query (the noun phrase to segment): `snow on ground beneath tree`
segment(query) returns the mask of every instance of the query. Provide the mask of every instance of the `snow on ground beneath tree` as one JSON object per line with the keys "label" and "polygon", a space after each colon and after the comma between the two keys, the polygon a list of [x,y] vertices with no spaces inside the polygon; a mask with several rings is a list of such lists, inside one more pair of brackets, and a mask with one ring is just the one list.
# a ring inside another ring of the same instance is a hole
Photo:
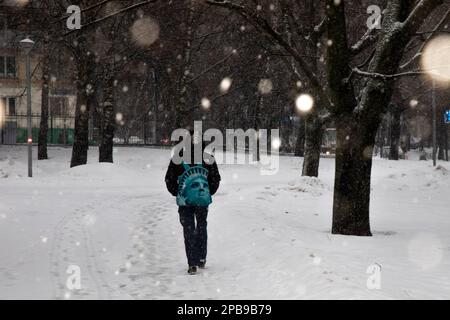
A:
{"label": "snow on ground beneath tree", "polygon": [[[0,299],[24,298],[61,299],[411,299],[450,299],[450,222],[448,199],[450,185],[449,164],[438,161],[438,168],[433,168],[430,161],[407,160],[393,161],[374,159],[372,173],[371,222],[373,237],[351,237],[331,234],[334,159],[321,159],[319,178],[301,177],[302,158],[281,157],[279,173],[269,176],[261,175],[258,165],[219,165],[222,182],[210,208],[208,222],[208,267],[195,276],[188,275],[181,227],[174,198],[166,191],[164,177],[171,151],[152,148],[118,147],[114,149],[115,164],[98,164],[98,148],[89,149],[88,165],[69,169],[71,152],[70,148],[49,148],[50,160],[34,162],[34,178],[27,178],[26,146],[0,146],[0,171],[4,173],[0,181]],[[368,267],[381,265],[381,290],[371,290],[367,287]],[[81,269],[81,289],[72,291],[67,287],[68,269],[73,264]]]}
{"label": "snow on ground beneath tree", "polygon": [[88,163],[87,165],[79,166],[64,170],[55,174],[59,176],[59,177],[68,179],[88,181],[90,182],[97,181],[110,183],[114,181],[118,182],[123,181],[133,181],[139,177],[139,173],[134,170],[129,169],[121,165],[110,163]]}

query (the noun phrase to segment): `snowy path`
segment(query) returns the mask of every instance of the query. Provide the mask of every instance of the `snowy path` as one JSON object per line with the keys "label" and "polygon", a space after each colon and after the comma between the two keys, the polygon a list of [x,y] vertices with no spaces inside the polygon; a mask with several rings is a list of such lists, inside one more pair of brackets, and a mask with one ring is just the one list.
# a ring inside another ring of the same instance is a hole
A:
{"label": "snowy path", "polygon": [[[0,299],[21,298],[68,299],[341,299],[450,298],[450,221],[447,205],[450,176],[445,169],[435,170],[426,163],[415,161],[375,161],[371,217],[374,236],[368,239],[330,235],[333,161],[329,159],[322,159],[320,179],[299,178],[301,163],[295,158],[282,158],[280,172],[274,176],[260,176],[257,168],[246,166],[224,166],[220,168],[223,182],[210,209],[208,223],[209,240],[207,268],[195,276],[187,275],[182,231],[174,199],[165,190],[163,180],[169,152],[160,150],[119,148],[115,154],[116,165],[96,164],[96,151],[90,151],[90,165],[68,170],[69,149],[51,149],[52,160],[38,163],[33,180],[22,177],[25,166],[22,157],[24,149],[1,147],[0,152],[0,169],[9,176],[0,180]],[[374,264],[382,265],[382,290],[369,290],[366,285],[368,267]],[[67,270],[73,264],[81,269],[81,290],[69,290],[66,283],[69,276]]]}

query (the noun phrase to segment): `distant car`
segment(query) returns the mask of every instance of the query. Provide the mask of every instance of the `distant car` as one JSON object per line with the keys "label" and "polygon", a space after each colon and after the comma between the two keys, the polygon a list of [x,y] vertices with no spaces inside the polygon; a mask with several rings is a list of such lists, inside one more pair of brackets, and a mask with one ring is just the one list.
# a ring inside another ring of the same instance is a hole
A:
{"label": "distant car", "polygon": [[130,136],[128,140],[128,143],[133,144],[143,144],[144,142],[144,140],[137,136]]}
{"label": "distant car", "polygon": [[124,143],[124,139],[115,137],[113,139],[113,143],[118,144],[122,144]]}

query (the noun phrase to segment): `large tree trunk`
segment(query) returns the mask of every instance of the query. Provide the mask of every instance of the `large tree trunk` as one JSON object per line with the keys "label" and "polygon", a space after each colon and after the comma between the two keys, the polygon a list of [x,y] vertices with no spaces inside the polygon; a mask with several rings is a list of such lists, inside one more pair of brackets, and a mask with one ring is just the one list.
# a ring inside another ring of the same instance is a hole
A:
{"label": "large tree trunk", "polygon": [[303,118],[303,116],[300,120],[299,130],[298,133],[295,149],[295,156],[302,157],[304,156],[305,136],[305,122]]}
{"label": "large tree trunk", "polygon": [[74,139],[72,151],[71,167],[87,164],[87,159],[89,144],[89,122],[91,105],[93,104],[94,100],[96,80],[95,77],[95,56],[92,54],[86,54],[87,50],[86,40],[82,37],[78,42],[78,44],[75,49],[75,53],[77,73],[77,99],[75,116]]}
{"label": "large tree trunk", "polygon": [[50,67],[50,61],[48,37],[45,37],[44,42],[43,50],[42,73],[42,82],[41,105],[41,110],[40,127],[38,141],[38,160],[43,160],[48,159],[47,146],[48,125],[49,107],[49,95],[50,87],[49,89]]}
{"label": "large tree trunk", "polygon": [[401,129],[401,122],[400,124],[401,116],[401,108],[397,105],[391,105],[390,116],[391,114],[390,131],[390,147],[389,160],[399,160],[399,148]]}
{"label": "large tree trunk", "polygon": [[74,139],[72,151],[71,165],[69,166],[74,167],[79,165],[83,165],[87,163],[89,132],[89,104],[87,95],[85,89],[78,88],[77,93],[77,100],[75,118]]}
{"label": "large tree trunk", "polygon": [[370,185],[372,158],[372,150],[381,116],[385,111],[387,105],[391,99],[394,81],[386,78],[378,79],[372,74],[392,75],[397,72],[404,49],[425,19],[442,1],[434,0],[423,0],[413,11],[411,2],[406,0],[388,1],[379,36],[375,46],[375,51],[368,67],[369,80],[364,85],[356,108],[354,92],[348,81],[342,81],[349,77],[351,71],[348,67],[350,63],[347,40],[347,32],[344,5],[344,1],[338,2],[331,0],[327,0],[327,38],[333,40],[333,45],[327,47],[328,65],[328,79],[332,101],[338,112],[338,117],[336,121],[337,141],[336,169],[333,212],[333,233],[362,236],[371,236],[369,219]]}
{"label": "large tree trunk", "polygon": [[188,82],[190,75],[192,49],[194,20],[195,6],[195,1],[190,0],[187,9],[188,11],[186,23],[186,42],[184,43],[183,62],[181,70],[180,79],[178,83],[178,88],[176,104],[175,124],[176,128],[180,128],[193,129],[193,110],[189,110],[188,105],[189,92],[188,89]]}
{"label": "large tree trunk", "polygon": [[370,187],[373,143],[366,146],[361,142],[366,139],[359,139],[359,131],[356,127],[348,128],[353,119],[349,116],[336,123],[337,136],[336,161],[333,212],[333,218],[332,233],[337,234],[361,236],[371,236],[369,216],[370,192]]}
{"label": "large tree trunk", "polygon": [[322,141],[323,131],[322,125],[319,119],[316,115],[311,115],[306,118],[305,123],[305,139],[304,160],[303,165],[302,176],[318,177],[321,148]]}
{"label": "large tree trunk", "polygon": [[113,141],[115,129],[114,99],[114,79],[108,79],[104,88],[104,93],[103,112],[101,126],[101,132],[99,148],[99,162],[113,162]]}

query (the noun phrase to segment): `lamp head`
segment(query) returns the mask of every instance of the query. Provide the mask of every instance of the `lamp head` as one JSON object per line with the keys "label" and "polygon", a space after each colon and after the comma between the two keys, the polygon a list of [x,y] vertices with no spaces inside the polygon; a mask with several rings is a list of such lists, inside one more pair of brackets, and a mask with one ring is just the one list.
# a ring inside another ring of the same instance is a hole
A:
{"label": "lamp head", "polygon": [[27,55],[30,52],[34,45],[35,44],[34,41],[33,41],[27,37],[26,39],[21,40],[19,44],[20,46],[25,52]]}

